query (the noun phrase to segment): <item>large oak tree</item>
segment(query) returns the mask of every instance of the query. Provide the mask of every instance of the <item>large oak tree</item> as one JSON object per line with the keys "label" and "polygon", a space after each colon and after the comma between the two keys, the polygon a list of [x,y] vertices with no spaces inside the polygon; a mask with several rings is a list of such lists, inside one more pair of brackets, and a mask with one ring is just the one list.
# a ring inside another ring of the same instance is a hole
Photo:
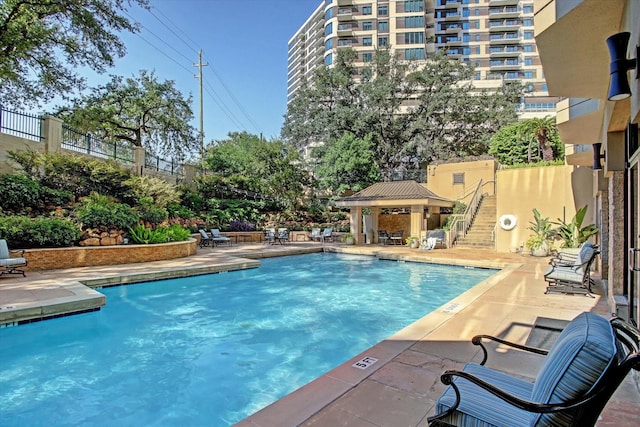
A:
{"label": "large oak tree", "polygon": [[1,0],[0,5],[0,96],[2,102],[16,107],[27,105],[42,105],[57,96],[65,98],[85,87],[85,80],[77,74],[77,68],[86,67],[100,73],[114,65],[114,58],[124,56],[126,49],[118,34],[124,31],[136,32],[137,25],[121,14],[133,3],[148,8],[148,0]]}

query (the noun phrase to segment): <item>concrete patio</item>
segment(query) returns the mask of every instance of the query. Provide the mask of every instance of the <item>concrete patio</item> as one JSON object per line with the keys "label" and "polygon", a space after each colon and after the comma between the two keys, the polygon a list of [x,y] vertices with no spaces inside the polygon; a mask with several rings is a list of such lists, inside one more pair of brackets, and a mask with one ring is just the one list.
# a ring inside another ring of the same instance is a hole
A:
{"label": "concrete patio", "polygon": [[[433,413],[435,402],[444,389],[438,378],[444,369],[461,367],[468,361],[479,361],[479,349],[470,343],[471,336],[482,333],[525,344],[530,337],[536,322],[570,320],[582,311],[592,311],[607,317],[611,316],[598,286],[595,299],[583,295],[543,294],[546,287],[542,278],[548,259],[519,254],[459,249],[440,249],[429,251],[376,245],[350,246],[327,243],[327,250],[377,256],[384,259],[441,263],[479,267],[501,268],[500,272],[406,328],[333,370],[237,424],[241,426],[281,427],[290,426],[427,426],[426,418]],[[168,261],[112,266],[29,272],[27,277],[0,277],[0,325],[17,323],[22,316],[41,317],[51,316],[67,308],[82,309],[86,299],[86,309],[95,309],[104,303],[97,292],[84,286],[80,282],[98,286],[254,267],[256,258],[320,251],[320,243],[297,242],[283,245],[248,244],[200,249],[195,256]],[[637,380],[629,376],[605,409],[597,426],[640,426],[640,394]],[[491,346],[487,366],[533,379],[542,358],[501,346]],[[356,369],[351,365],[365,357],[378,359],[365,369]]]}

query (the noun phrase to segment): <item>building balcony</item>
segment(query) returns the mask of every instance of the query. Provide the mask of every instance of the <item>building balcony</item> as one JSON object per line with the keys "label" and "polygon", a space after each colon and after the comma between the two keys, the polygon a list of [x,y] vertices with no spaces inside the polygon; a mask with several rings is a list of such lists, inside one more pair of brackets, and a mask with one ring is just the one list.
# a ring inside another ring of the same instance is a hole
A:
{"label": "building balcony", "polygon": [[519,2],[519,0],[490,0],[489,2],[489,6],[491,7],[506,6],[517,6]]}
{"label": "building balcony", "polygon": [[494,9],[489,9],[489,19],[503,19],[516,18],[520,17],[520,12],[517,7],[504,7],[506,8]]}
{"label": "building balcony", "polygon": [[352,6],[353,4],[353,0],[338,0],[337,3],[339,7],[342,6]]}
{"label": "building balcony", "polygon": [[462,0],[447,0],[442,4],[438,5],[439,10],[440,9],[448,9],[452,8],[456,9],[462,5]]}
{"label": "building balcony", "polygon": [[490,62],[489,66],[492,71],[497,71],[518,70],[522,70],[523,64],[519,61],[500,61],[496,63],[492,61],[493,63]]}
{"label": "building balcony", "polygon": [[354,19],[352,11],[341,11],[343,12],[339,12],[337,16],[339,22],[346,22],[351,21]]}
{"label": "building balcony", "polygon": [[338,37],[349,37],[353,36],[353,29],[351,28],[347,28],[349,29],[338,29],[337,32]]}
{"label": "building balcony", "polygon": [[489,33],[498,32],[511,32],[518,31],[521,26],[521,22],[509,22],[510,20],[498,20],[494,21],[490,21],[489,26]]}
{"label": "building balcony", "polygon": [[513,46],[502,46],[497,48],[493,47],[489,50],[490,58],[502,58],[515,57],[519,57],[522,51],[516,47],[516,49],[507,49]]}
{"label": "building balcony", "polygon": [[522,37],[518,34],[514,35],[507,35],[505,34],[499,37],[493,36],[495,37],[490,37],[489,43],[493,46],[494,45],[505,45],[510,44],[508,45],[518,44],[522,41]]}

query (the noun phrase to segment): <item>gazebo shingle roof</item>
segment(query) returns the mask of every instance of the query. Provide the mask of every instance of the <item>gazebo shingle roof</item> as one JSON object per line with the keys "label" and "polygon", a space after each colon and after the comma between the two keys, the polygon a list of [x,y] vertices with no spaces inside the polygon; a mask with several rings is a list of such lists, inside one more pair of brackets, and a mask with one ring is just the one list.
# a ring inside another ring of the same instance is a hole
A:
{"label": "gazebo shingle roof", "polygon": [[431,199],[450,202],[451,201],[437,195],[415,181],[409,180],[407,181],[401,181],[383,182],[377,183],[352,195],[338,199],[341,202],[357,202],[377,200],[418,200]]}

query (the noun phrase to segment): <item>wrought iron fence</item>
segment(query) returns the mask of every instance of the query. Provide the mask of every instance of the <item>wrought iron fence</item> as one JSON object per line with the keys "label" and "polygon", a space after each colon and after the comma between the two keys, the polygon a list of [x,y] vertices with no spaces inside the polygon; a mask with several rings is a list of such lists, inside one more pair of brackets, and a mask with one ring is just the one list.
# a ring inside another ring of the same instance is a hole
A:
{"label": "wrought iron fence", "polygon": [[149,153],[145,153],[145,167],[155,171],[168,173],[172,175],[182,176],[184,175],[182,165],[172,160],[170,161],[163,159],[159,158],[159,157]]}
{"label": "wrought iron fence", "polygon": [[112,159],[129,164],[133,164],[133,146],[117,142],[107,142],[99,140],[88,133],[83,133],[78,131],[67,125],[62,124],[62,139],[61,144],[62,148],[73,151],[90,155],[96,157],[107,159]]}
{"label": "wrought iron fence", "polygon": [[40,142],[43,138],[42,131],[42,124],[44,119],[41,116],[33,114],[19,112],[6,109],[0,106],[0,132],[15,136],[21,137],[27,139]]}

